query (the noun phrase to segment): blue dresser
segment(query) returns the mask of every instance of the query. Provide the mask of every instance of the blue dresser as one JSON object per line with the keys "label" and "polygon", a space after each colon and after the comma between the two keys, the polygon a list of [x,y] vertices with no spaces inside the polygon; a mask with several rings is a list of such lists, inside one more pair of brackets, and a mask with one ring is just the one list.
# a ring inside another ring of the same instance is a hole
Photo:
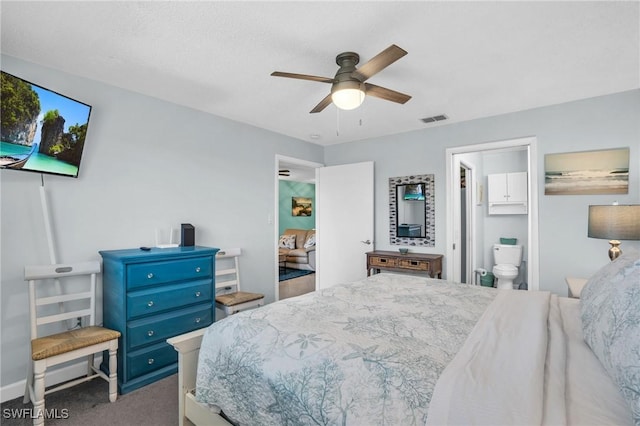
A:
{"label": "blue dresser", "polygon": [[[121,332],[117,359],[118,363],[118,392],[124,394],[177,372],[177,352],[166,342],[168,338],[210,325],[215,319],[215,255],[219,248],[197,247],[153,248],[149,251],[134,249],[100,251],[103,261],[103,320],[104,326]],[[103,363],[100,368],[108,372],[108,366]]]}

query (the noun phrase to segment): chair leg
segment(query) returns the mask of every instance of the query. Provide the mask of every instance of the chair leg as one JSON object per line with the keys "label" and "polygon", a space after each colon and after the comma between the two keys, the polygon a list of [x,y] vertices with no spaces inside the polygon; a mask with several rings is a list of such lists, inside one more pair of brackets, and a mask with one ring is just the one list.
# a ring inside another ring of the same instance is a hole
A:
{"label": "chair leg", "polygon": [[24,405],[25,404],[29,403],[31,400],[31,389],[33,385],[33,362],[30,358],[29,363],[27,369],[27,374],[26,378],[25,391],[23,401]]}
{"label": "chair leg", "polygon": [[93,369],[94,365],[94,354],[92,354],[87,356],[87,377],[92,376],[94,373]]}
{"label": "chair leg", "polygon": [[33,411],[33,426],[44,425],[45,395],[45,381],[46,361],[36,361],[34,364],[34,380]]}
{"label": "chair leg", "polygon": [[109,398],[110,402],[115,402],[117,398],[117,357],[116,357],[118,345],[116,340],[114,344],[113,342],[110,347],[108,352],[109,376]]}

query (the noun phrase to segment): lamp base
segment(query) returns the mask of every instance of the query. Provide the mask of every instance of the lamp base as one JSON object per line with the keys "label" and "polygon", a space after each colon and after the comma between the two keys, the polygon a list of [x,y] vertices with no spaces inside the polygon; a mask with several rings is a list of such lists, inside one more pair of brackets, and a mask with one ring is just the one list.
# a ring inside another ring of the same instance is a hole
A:
{"label": "lamp base", "polygon": [[611,247],[608,252],[609,257],[612,262],[614,260],[622,254],[622,252],[620,248],[619,249],[620,241],[616,240],[610,240],[609,242],[611,246]]}

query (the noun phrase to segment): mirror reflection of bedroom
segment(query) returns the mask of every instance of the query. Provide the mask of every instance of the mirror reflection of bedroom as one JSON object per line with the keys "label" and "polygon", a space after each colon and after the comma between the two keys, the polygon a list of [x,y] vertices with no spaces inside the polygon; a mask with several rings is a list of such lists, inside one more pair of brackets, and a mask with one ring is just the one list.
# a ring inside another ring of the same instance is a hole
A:
{"label": "mirror reflection of bedroom", "polygon": [[315,208],[315,169],[304,165],[280,161],[278,172],[279,181],[278,190],[279,197],[278,210],[278,257],[279,299],[283,299],[298,296],[315,290],[315,272],[316,268],[315,235],[316,221]]}

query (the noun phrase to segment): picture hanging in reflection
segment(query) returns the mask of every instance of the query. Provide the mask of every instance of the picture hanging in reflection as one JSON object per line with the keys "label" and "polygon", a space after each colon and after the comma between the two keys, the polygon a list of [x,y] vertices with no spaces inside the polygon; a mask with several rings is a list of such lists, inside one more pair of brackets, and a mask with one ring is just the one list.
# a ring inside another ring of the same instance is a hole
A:
{"label": "picture hanging in reflection", "polygon": [[312,215],[313,211],[312,210],[312,199],[305,197],[292,197],[292,216],[303,216],[307,217]]}

